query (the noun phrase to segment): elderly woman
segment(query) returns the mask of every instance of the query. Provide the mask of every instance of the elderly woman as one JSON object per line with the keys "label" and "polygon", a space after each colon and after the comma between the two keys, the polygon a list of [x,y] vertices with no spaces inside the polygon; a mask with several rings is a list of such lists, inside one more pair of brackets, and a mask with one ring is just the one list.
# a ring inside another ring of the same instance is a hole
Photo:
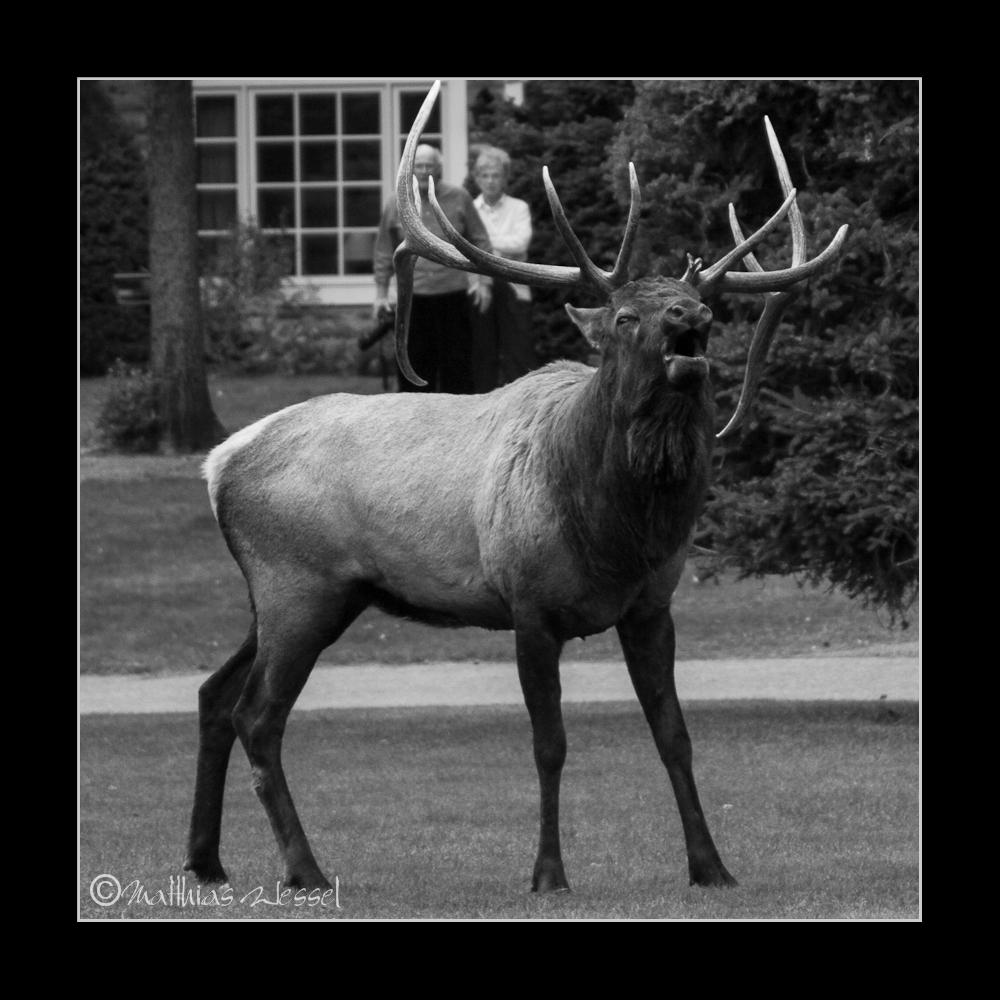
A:
{"label": "elderly woman", "polygon": [[[492,305],[486,310],[473,312],[473,375],[476,392],[486,392],[515,380],[540,365],[529,315],[530,290],[527,286],[514,284],[494,278]],[[505,194],[511,166],[510,155],[495,147],[487,146],[480,149],[473,168],[473,176],[481,191],[474,204],[486,228],[495,253],[511,259],[526,261],[532,231],[528,203]]]}

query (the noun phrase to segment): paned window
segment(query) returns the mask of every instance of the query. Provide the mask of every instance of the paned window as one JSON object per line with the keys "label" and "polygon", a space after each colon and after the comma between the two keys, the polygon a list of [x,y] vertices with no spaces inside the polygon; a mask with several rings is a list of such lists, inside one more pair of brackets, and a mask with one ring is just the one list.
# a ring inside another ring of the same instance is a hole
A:
{"label": "paned window", "polygon": [[284,233],[294,240],[299,276],[372,274],[373,248],[381,211],[383,185],[382,92],[345,91],[324,93],[262,94],[255,95],[256,217],[263,230]]}
{"label": "paned window", "polygon": [[234,227],[238,217],[237,202],[238,179],[236,113],[236,97],[229,95],[195,97],[196,169],[198,227],[202,251],[210,255],[221,238]]}
{"label": "paned window", "polygon": [[[414,122],[428,91],[426,88],[418,91],[402,91],[399,95],[399,111],[400,133],[398,137],[398,155],[401,157],[409,131]],[[442,149],[441,103],[439,98],[435,104],[425,128],[421,135],[421,141],[438,149]]]}
{"label": "paned window", "polygon": [[[383,205],[394,187],[397,160],[428,88],[385,85],[367,87],[293,88],[248,88],[237,94],[200,94],[195,99],[199,237],[208,254],[239,218],[251,217],[265,233],[289,243],[295,277],[342,277],[373,274],[373,249]],[[443,144],[440,100],[421,139],[441,149]]]}

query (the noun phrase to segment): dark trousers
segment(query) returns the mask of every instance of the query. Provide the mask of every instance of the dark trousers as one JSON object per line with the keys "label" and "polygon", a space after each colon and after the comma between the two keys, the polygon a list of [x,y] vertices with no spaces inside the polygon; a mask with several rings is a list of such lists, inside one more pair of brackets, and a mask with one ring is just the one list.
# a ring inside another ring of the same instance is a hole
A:
{"label": "dark trousers", "polygon": [[474,391],[471,370],[471,352],[472,330],[469,316],[468,295],[463,291],[439,295],[413,295],[408,336],[408,353],[412,369],[429,383],[422,387],[411,384],[397,368],[398,391],[418,392],[470,393]]}
{"label": "dark trousers", "polygon": [[475,307],[471,307],[472,336],[472,374],[475,393],[484,393],[513,381],[540,366],[541,362],[535,350],[535,340],[527,303],[520,301],[509,283],[502,279],[494,278],[492,303],[486,313],[480,313]]}

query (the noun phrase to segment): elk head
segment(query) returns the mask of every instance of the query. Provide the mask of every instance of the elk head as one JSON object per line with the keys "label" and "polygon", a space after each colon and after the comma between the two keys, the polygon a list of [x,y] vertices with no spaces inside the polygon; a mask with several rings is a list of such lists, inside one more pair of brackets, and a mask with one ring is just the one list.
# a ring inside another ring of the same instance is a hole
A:
{"label": "elk head", "polygon": [[650,278],[634,281],[613,292],[609,306],[583,310],[567,304],[567,313],[588,340],[608,360],[622,353],[661,357],[667,383],[678,390],[699,386],[708,376],[708,364],[705,355],[713,316],[711,310],[700,301],[699,293],[688,283],[668,278]]}
{"label": "elk head", "polygon": [[[543,287],[590,287],[608,296],[609,306],[589,310],[565,308],[587,337],[605,353],[628,346],[661,352],[668,382],[677,389],[703,383],[709,371],[704,357],[712,316],[701,297],[725,292],[766,293],[767,300],[751,343],[741,396],[735,413],[718,437],[733,433],[744,419],[759,386],[767,351],[784,309],[799,291],[794,286],[825,268],[840,251],[849,227],[842,226],[827,248],[810,262],[806,260],[805,233],[786,163],[769,120],[765,117],[766,129],[785,199],[778,211],[752,235],[745,239],[731,204],[730,223],[737,246],[705,271],[700,260],[688,256],[688,268],[680,280],[661,278],[628,282],[628,265],[640,216],[640,193],[634,165],[629,163],[631,202],[623,242],[613,271],[605,272],[592,262],[570,226],[545,166],[543,180],[554,219],[577,266],[541,265],[505,259],[481,250],[458,233],[437,203],[432,179],[427,196],[449,243],[429,231],[420,220],[419,193],[413,171],[415,149],[441,87],[437,80],[427,96],[409,134],[397,177],[398,212],[405,237],[393,256],[398,289],[396,352],[401,371],[413,384],[425,385],[409,364],[406,346],[415,261],[419,255],[456,269]],[[791,224],[793,245],[792,267],[766,272],[751,251],[788,215]],[[741,259],[749,270],[740,273],[732,270]],[[651,322],[639,322],[652,309],[658,313]]]}

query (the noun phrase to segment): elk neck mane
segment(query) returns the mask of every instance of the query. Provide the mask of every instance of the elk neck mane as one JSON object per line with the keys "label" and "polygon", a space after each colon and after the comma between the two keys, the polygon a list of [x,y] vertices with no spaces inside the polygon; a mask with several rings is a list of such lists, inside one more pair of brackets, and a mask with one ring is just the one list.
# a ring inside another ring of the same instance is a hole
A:
{"label": "elk neck mane", "polygon": [[668,388],[661,364],[651,371],[633,364],[620,364],[612,353],[591,377],[584,379],[553,422],[549,434],[535,443],[546,452],[541,466],[549,477],[562,529],[569,545],[588,571],[600,577],[623,581],[640,578],[688,543],[689,534],[700,511],[709,480],[714,410],[709,382],[694,392],[679,392]]}

